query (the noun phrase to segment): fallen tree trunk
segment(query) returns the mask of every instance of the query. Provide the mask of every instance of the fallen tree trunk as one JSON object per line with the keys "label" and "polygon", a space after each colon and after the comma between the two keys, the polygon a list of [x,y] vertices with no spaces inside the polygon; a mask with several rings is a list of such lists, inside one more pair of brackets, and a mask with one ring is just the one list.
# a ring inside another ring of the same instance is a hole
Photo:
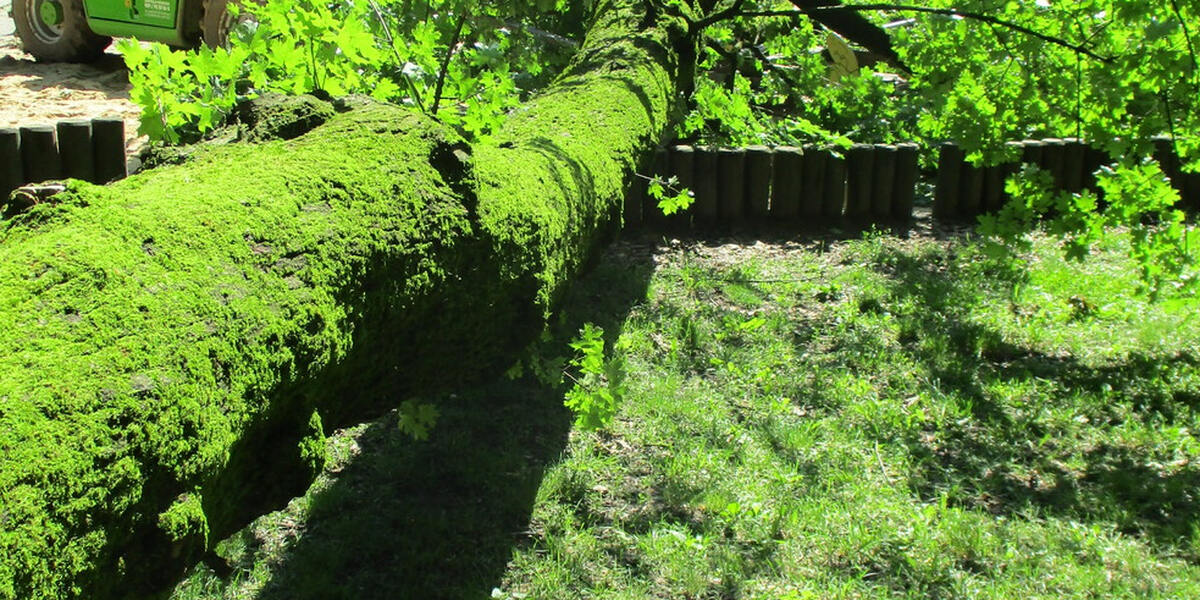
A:
{"label": "fallen tree trunk", "polygon": [[200,149],[184,164],[154,170],[105,188],[72,181],[66,191],[2,223],[0,245],[0,598],[145,598],[159,593],[213,544],[254,514],[257,500],[301,490],[323,463],[323,428],[390,409],[408,396],[441,390],[494,370],[539,329],[557,296],[605,231],[617,225],[627,175],[660,138],[672,115],[677,65],[672,44],[685,27],[636,0],[604,1],[571,69],[548,91],[515,112],[491,144],[470,147],[442,124],[399,108],[371,104],[349,111],[292,141]]}

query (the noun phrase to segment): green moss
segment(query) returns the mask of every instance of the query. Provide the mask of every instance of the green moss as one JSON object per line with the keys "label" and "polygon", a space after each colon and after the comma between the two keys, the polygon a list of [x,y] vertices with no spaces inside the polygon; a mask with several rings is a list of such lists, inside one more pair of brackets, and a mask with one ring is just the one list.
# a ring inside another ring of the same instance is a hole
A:
{"label": "green moss", "polygon": [[627,175],[637,169],[647,151],[657,145],[675,111],[673,76],[679,68],[671,51],[672,35],[680,33],[674,19],[660,18],[658,27],[631,32],[631,26],[644,20],[639,3],[609,2],[597,9],[598,18],[575,62],[550,90],[515,110],[491,144],[476,149],[480,226],[492,239],[511,278],[527,277],[538,288],[538,305],[547,313],[564,286],[607,228],[619,223]]}
{"label": "green moss", "polygon": [[332,104],[309,95],[289,96],[274,94],[264,94],[238,106],[237,114],[243,128],[243,138],[251,142],[280,139],[285,140],[296,138],[329,120],[334,115],[334,108]]}
{"label": "green moss", "polygon": [[666,32],[638,32],[640,1],[609,2],[574,68],[551,92],[517,110],[495,144],[470,150],[449,129],[402,108],[361,105],[290,141],[198,148],[185,164],[163,167],[103,188],[73,182],[57,200],[0,223],[0,435],[0,598],[152,597],[218,539],[253,515],[258,503],[286,494],[318,468],[321,431],[393,407],[412,394],[434,392],[488,374],[535,333],[566,282],[618,217],[624,177],[665,128],[672,91]]}
{"label": "green moss", "polygon": [[301,439],[298,445],[300,459],[307,468],[307,476],[314,477],[320,473],[325,464],[327,458],[326,451],[326,440],[319,411],[314,410],[308,422],[308,430]]}
{"label": "green moss", "polygon": [[200,496],[196,494],[185,493],[180,495],[172,505],[158,517],[158,523],[160,528],[172,542],[180,543],[191,537],[196,537],[200,539],[202,544],[206,544],[209,531]]}
{"label": "green moss", "polygon": [[[362,330],[364,314],[400,313],[418,304],[405,298],[404,289],[432,289],[444,276],[438,254],[451,252],[472,229],[465,211],[429,163],[435,148],[456,142],[453,135],[434,123],[396,108],[375,107],[342,115],[310,137],[253,147],[230,146],[201,151],[186,165],[164,168],[104,189],[75,183],[57,205],[40,205],[5,224],[0,239],[7,260],[0,264],[0,348],[0,479],[6,523],[0,534],[0,562],[16,565],[12,597],[69,597],[77,584],[89,595],[103,595],[86,581],[112,567],[125,545],[156,547],[154,520],[181,493],[200,488],[217,476],[244,435],[294,409],[315,404],[323,374],[362,340],[364,353],[378,341]],[[132,570],[156,563],[156,557],[125,561]],[[215,532],[228,525],[209,519]],[[378,374],[379,364],[361,367]]]}

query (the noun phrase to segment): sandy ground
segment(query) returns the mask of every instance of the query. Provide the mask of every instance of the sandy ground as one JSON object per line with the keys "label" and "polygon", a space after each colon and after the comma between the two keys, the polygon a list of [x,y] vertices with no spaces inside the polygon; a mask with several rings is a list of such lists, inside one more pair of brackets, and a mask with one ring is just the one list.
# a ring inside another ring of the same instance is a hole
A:
{"label": "sandy ground", "polygon": [[52,124],[61,120],[111,116],[120,116],[126,124],[127,154],[133,154],[145,140],[136,136],[139,110],[129,100],[129,85],[121,57],[110,47],[102,59],[90,65],[38,63],[20,49],[20,42],[15,36],[15,29],[9,14],[12,0],[0,0],[0,128],[39,124]]}

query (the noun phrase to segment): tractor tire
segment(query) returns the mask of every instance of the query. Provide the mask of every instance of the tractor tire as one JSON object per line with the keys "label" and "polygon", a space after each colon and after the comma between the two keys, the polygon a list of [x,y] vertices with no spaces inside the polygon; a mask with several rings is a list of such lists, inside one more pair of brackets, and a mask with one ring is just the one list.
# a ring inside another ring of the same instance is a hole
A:
{"label": "tractor tire", "polygon": [[241,23],[255,20],[253,15],[243,8],[235,18],[227,9],[230,2],[243,5],[240,0],[204,0],[204,7],[201,22],[201,30],[204,43],[211,48],[229,47],[231,32]]}
{"label": "tractor tire", "polygon": [[94,34],[87,25],[82,0],[13,0],[12,11],[16,32],[22,43],[23,50],[42,62],[90,62],[99,57],[111,42],[111,38]]}

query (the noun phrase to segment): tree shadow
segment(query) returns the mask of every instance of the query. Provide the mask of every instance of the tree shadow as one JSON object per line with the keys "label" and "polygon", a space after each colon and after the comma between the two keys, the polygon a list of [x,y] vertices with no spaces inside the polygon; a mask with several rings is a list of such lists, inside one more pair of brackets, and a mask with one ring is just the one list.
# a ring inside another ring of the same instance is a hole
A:
{"label": "tree shadow", "polygon": [[[595,189],[594,176],[583,162],[572,156],[552,141],[543,137],[537,137],[527,141],[521,144],[543,155],[546,159],[545,165],[549,167],[551,176],[557,188],[568,194],[574,191],[585,193]],[[563,164],[568,172],[564,174]]]}
{"label": "tree shadow", "polygon": [[[1177,446],[1166,440],[1184,424],[1193,422],[1200,403],[1196,373],[1200,358],[1190,351],[1158,356],[1137,353],[1103,364],[1086,364],[1073,356],[1050,355],[1006,342],[999,332],[968,318],[971,308],[984,300],[942,263],[885,247],[877,257],[879,268],[890,278],[884,305],[914,305],[904,317],[900,336],[904,352],[926,369],[939,392],[968,407],[969,417],[929,430],[905,429],[901,440],[914,458],[909,487],[926,501],[945,496],[953,504],[983,509],[995,514],[1016,517],[1047,515],[1113,525],[1124,533],[1144,537],[1161,546],[1172,547],[1193,561],[1200,559],[1191,541],[1200,524],[1200,464],[1181,458]],[[1116,431],[1128,422],[1153,432],[1153,438],[1133,441]],[[1026,399],[1000,399],[994,389],[1038,390]],[[1020,272],[1000,270],[989,274],[1000,286],[1020,279]]]}
{"label": "tree shadow", "polygon": [[[257,597],[265,599],[300,598],[443,598],[484,597],[500,580],[516,546],[527,540],[529,520],[543,475],[565,448],[573,417],[562,405],[563,388],[528,377],[512,380],[502,377],[486,384],[461,390],[436,402],[440,415],[428,441],[415,441],[399,429],[396,412],[368,424],[356,440],[356,454],[323,487],[319,485],[308,493],[309,517],[301,524],[280,516],[270,527],[295,529],[283,552],[269,549],[271,535],[257,535],[254,524],[233,536],[248,548],[232,565],[234,583],[242,573],[258,569],[254,554],[272,556],[271,576]],[[603,327],[609,342],[615,341],[625,317],[644,298],[653,266],[653,245],[648,242],[611,246],[569,290],[550,334],[536,345],[533,354],[548,358],[569,353],[568,342],[586,321]]]}

